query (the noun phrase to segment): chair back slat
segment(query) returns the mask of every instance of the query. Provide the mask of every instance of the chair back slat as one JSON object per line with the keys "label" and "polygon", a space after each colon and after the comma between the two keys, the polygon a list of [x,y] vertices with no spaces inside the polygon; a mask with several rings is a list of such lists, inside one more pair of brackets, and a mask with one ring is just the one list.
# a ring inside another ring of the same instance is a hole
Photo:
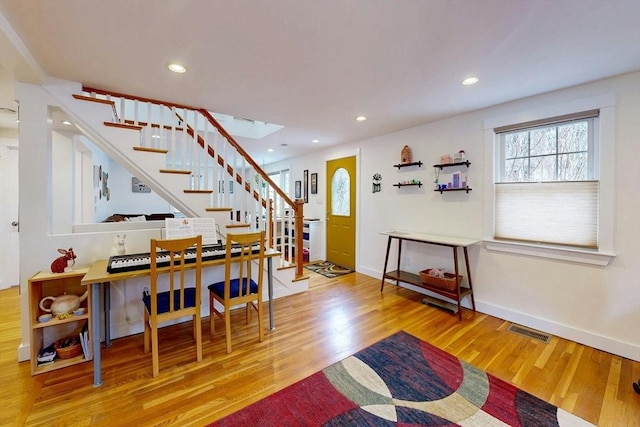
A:
{"label": "chair back slat", "polygon": [[[167,272],[169,276],[169,308],[168,313],[173,313],[177,311],[185,309],[186,291],[187,287],[186,272],[189,269],[195,269],[195,290],[196,306],[200,305],[201,274],[202,264],[202,235],[180,239],[173,239],[165,240],[151,239],[151,295],[158,295],[158,274]],[[191,248],[195,250],[195,260],[191,263],[187,264],[186,259],[186,251]],[[151,298],[151,316],[157,315],[158,311],[157,298]],[[158,254],[165,251],[165,256],[160,260],[158,260]],[[158,266],[159,261],[161,263],[166,262],[170,264],[166,267]],[[179,303],[176,308],[176,298],[178,298]]]}
{"label": "chair back slat", "polygon": [[[262,292],[262,284],[264,265],[265,235],[264,230],[259,232],[232,234],[227,235],[226,257],[225,280],[225,298],[229,298],[230,294],[231,272],[231,266],[234,264],[239,264],[239,271],[238,275],[239,285],[239,293],[238,297],[242,298],[251,294],[251,285],[252,273],[256,267],[258,276],[255,281],[258,285],[258,292]],[[240,252],[233,254],[234,249]]]}

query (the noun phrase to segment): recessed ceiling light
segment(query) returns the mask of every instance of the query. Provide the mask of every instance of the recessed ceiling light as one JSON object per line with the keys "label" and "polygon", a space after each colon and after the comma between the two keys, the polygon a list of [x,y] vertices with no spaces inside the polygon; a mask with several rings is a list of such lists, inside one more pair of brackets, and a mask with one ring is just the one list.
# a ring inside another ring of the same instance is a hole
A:
{"label": "recessed ceiling light", "polygon": [[271,152],[275,151],[271,148],[270,148],[266,151]]}
{"label": "recessed ceiling light", "polygon": [[282,143],[281,145],[282,147],[286,147],[289,145],[286,143]]}
{"label": "recessed ceiling light", "polygon": [[186,68],[183,66],[182,65],[173,63],[174,64],[171,64],[167,67],[172,71],[178,73],[182,73],[186,72]]}
{"label": "recessed ceiling light", "polygon": [[67,126],[73,124],[69,121],[65,120],[66,121],[62,121],[62,124],[67,125]]}
{"label": "recessed ceiling light", "polygon": [[312,143],[316,143],[316,144],[320,142],[318,139],[314,139],[313,138]]}
{"label": "recessed ceiling light", "polygon": [[362,122],[362,121],[366,121],[367,119],[367,117],[365,116],[358,116],[357,118],[356,116],[356,120]]}
{"label": "recessed ceiling light", "polygon": [[471,77],[464,79],[462,82],[463,85],[471,85],[475,84],[480,80],[476,77]]}

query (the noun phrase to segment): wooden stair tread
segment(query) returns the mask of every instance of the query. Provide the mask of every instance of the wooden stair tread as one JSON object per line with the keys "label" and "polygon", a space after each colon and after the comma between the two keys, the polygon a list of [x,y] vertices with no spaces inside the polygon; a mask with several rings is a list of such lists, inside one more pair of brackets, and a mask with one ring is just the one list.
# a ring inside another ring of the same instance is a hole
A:
{"label": "wooden stair tread", "polygon": [[183,170],[165,169],[160,169],[159,171],[160,173],[177,174],[182,174],[187,175],[191,174],[191,171],[189,170]]}
{"label": "wooden stair tread", "polygon": [[184,193],[189,194],[208,194],[213,193],[213,190],[209,190],[205,189],[197,190],[186,189],[185,188]]}
{"label": "wooden stair tread", "polygon": [[141,126],[123,123],[108,122],[104,122],[104,125],[110,127],[114,127],[140,131],[144,128]]}
{"label": "wooden stair tread", "polygon": [[98,98],[96,98],[89,96],[76,94],[72,94],[73,98],[80,100],[88,101],[105,104],[106,105],[114,105],[116,104],[112,101]]}
{"label": "wooden stair tread", "polygon": [[228,224],[227,223],[226,228],[246,228],[250,227],[250,224],[246,223],[239,223],[235,224]]}
{"label": "wooden stair tread", "polygon": [[208,207],[204,210],[208,212],[227,212],[232,211],[232,208],[228,207]]}
{"label": "wooden stair tread", "polygon": [[134,145],[133,150],[138,151],[149,152],[154,153],[167,154],[169,150],[156,148],[146,147],[135,146]]}

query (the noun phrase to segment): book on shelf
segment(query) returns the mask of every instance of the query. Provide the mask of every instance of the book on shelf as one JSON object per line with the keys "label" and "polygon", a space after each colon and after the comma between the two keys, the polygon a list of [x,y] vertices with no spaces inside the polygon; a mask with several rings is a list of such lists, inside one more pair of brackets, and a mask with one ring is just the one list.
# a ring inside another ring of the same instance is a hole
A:
{"label": "book on shelf", "polygon": [[85,323],[79,334],[79,339],[82,349],[85,360],[88,360],[90,355],[90,350],[88,336],[88,322],[85,322]]}

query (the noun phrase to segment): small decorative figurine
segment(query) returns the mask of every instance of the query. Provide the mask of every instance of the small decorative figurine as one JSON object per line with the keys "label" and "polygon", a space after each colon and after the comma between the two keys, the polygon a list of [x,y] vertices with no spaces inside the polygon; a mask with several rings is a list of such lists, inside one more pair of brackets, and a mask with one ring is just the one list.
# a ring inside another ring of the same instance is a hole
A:
{"label": "small decorative figurine", "polygon": [[126,253],[126,249],[125,244],[126,234],[120,235],[119,234],[116,236],[117,240],[117,254],[120,255],[125,255]]}
{"label": "small decorative figurine", "polygon": [[380,173],[375,173],[373,176],[373,187],[372,192],[375,193],[380,192],[381,190],[381,181],[382,177]]}
{"label": "small decorative figurine", "polygon": [[405,164],[413,162],[412,161],[412,152],[409,146],[405,145],[402,150],[401,153],[401,164]]}
{"label": "small decorative figurine", "polygon": [[68,268],[70,269],[75,263],[76,256],[73,251],[73,248],[69,248],[68,250],[62,249],[58,249],[59,254],[60,253],[64,255],[57,258],[52,262],[51,267],[51,271],[54,273],[63,273]]}
{"label": "small decorative figurine", "polygon": [[456,155],[454,160],[455,160],[456,163],[461,162],[465,162],[466,160],[466,154],[464,150],[460,150]]}

